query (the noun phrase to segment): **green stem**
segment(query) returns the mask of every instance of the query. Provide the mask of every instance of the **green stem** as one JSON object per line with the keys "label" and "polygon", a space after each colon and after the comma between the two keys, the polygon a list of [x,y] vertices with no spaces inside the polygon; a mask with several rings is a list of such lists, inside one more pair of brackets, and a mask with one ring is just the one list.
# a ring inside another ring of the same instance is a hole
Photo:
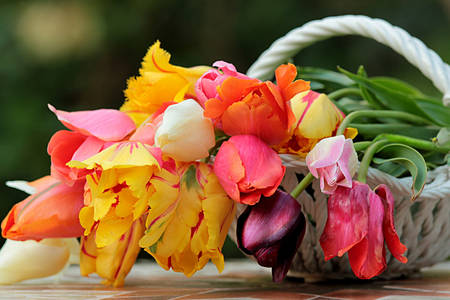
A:
{"label": "green stem", "polygon": [[378,150],[381,147],[388,143],[388,141],[386,140],[381,140],[373,143],[369,146],[365,152],[360,164],[360,167],[359,167],[357,180],[362,183],[366,183],[367,172],[368,172],[369,167],[374,155]]}
{"label": "green stem", "polygon": [[376,118],[383,117],[394,118],[403,120],[421,125],[432,125],[431,121],[415,115],[409,113],[397,111],[385,110],[363,110],[357,111],[351,113],[347,115],[340,125],[335,135],[342,135],[350,123],[356,119],[362,117],[369,117]]}
{"label": "green stem", "polygon": [[450,152],[450,146],[440,146],[432,142],[420,139],[400,135],[390,134],[379,134],[373,141],[375,142],[381,140],[387,140],[391,142],[399,143],[407,145],[417,149],[428,151],[435,151],[446,154],[446,153]]}
{"label": "green stem", "polygon": [[343,88],[338,90],[337,90],[329,94],[328,95],[329,98],[333,100],[336,100],[344,96],[349,95],[353,95],[362,96],[360,89],[356,88]]}
{"label": "green stem", "polygon": [[371,141],[361,141],[363,142],[358,142],[354,143],[354,148],[356,152],[362,151],[368,148],[373,142]]}
{"label": "green stem", "polygon": [[308,173],[300,182],[294,189],[291,193],[290,193],[292,197],[297,198],[306,187],[313,181],[314,177],[311,173]]}

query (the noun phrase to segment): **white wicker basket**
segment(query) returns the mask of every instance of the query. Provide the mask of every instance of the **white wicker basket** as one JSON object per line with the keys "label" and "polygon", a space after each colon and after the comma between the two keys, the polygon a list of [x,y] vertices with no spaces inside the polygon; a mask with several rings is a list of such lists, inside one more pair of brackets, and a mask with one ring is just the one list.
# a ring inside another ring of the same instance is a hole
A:
{"label": "white wicker basket", "polygon": [[[428,173],[427,183],[419,198],[414,203],[410,202],[411,186],[411,178],[398,179],[375,169],[369,169],[367,183],[372,187],[382,183],[388,185],[395,197],[395,225],[401,241],[407,246],[408,264],[402,264],[387,254],[388,269],[379,277],[392,278],[415,273],[421,268],[444,260],[450,256],[450,166],[442,166]],[[419,40],[412,37],[402,29],[391,25],[383,20],[359,16],[348,15],[336,17],[329,17],[321,20],[313,21],[293,30],[272,44],[249,69],[248,75],[264,80],[272,78],[274,69],[303,48],[316,42],[333,36],[350,35],[359,35],[372,38],[388,46],[406,58],[410,63],[418,68],[444,95],[444,105],[450,104],[450,66],[444,63],[435,52],[429,49]],[[327,217],[327,196],[321,193],[317,179],[312,185],[313,194],[304,191],[297,199],[301,204],[304,212],[310,215],[316,224],[308,222],[305,236],[287,276],[301,277],[310,280],[353,278],[347,256],[332,259],[326,262],[319,242]],[[289,193],[298,183],[296,174],[308,174],[308,172],[304,162],[291,155],[281,155],[283,162],[287,169],[282,185]],[[230,236],[235,240],[235,221],[230,230]]]}

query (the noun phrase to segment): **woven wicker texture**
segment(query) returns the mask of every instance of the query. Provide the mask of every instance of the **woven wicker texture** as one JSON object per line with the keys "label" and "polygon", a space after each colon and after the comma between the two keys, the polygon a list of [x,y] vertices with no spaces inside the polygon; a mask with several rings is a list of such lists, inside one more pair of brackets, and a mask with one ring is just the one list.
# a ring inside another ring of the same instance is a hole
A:
{"label": "woven wicker texture", "polygon": [[[442,166],[428,173],[426,186],[414,203],[410,202],[412,178],[408,177],[399,179],[370,167],[367,182],[372,188],[383,183],[389,186],[395,198],[395,225],[401,241],[407,246],[408,264],[402,264],[391,257],[387,250],[388,269],[379,277],[391,278],[416,272],[421,268],[444,260],[450,256],[450,166]],[[450,67],[442,61],[434,51],[430,50],[419,40],[412,37],[402,29],[391,25],[384,20],[374,19],[363,16],[349,16],[332,17],[310,22],[292,31],[272,44],[249,69],[248,76],[266,79],[272,78],[275,68],[302,49],[315,42],[334,36],[353,34],[372,38],[390,47],[405,57],[410,63],[418,68],[444,95],[443,101],[447,106],[450,102]],[[289,275],[303,277],[308,280],[336,279],[353,277],[347,257],[335,258],[325,262],[319,239],[327,220],[327,196],[320,191],[319,183],[316,179],[310,188],[303,192],[297,199],[301,204],[304,212],[309,219],[305,236],[291,267]],[[285,190],[291,192],[308,170],[304,162],[294,155],[280,155],[287,170],[282,185]],[[235,241],[235,231],[236,221],[230,229],[230,235]]]}

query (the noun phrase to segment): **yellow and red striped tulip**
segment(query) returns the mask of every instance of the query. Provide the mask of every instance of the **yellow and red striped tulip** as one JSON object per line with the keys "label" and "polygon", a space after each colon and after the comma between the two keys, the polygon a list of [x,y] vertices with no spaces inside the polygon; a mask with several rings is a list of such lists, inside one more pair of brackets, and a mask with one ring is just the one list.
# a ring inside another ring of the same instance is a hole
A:
{"label": "yellow and red striped tulip", "polygon": [[177,272],[181,272],[188,276],[203,268],[210,258],[220,272],[224,269],[224,260],[221,250],[235,212],[235,203],[225,193],[213,171],[212,166],[202,163],[185,164],[176,166],[174,162],[168,161],[163,167],[151,180],[151,188],[155,191],[149,199],[150,210],[147,217],[145,234],[140,241],[140,246],[153,256],[161,267],[167,270],[171,268]]}
{"label": "yellow and red striped tulip", "polygon": [[[295,122],[290,131],[290,137],[275,147],[279,153],[292,153],[297,154],[302,157],[305,157],[321,139],[333,136],[344,117],[344,115],[325,94],[320,94],[313,91],[310,91],[297,94],[290,100],[290,104],[295,117]],[[346,138],[354,138],[357,132],[353,129],[348,129],[345,133]]]}
{"label": "yellow and red striped tulip", "polygon": [[173,101],[177,98],[181,100],[185,98],[195,98],[195,93],[194,86],[199,77],[211,68],[200,66],[190,68],[186,68],[170,64],[170,54],[159,47],[161,43],[157,40],[149,49],[143,60],[141,69],[139,70],[140,76],[128,79],[128,86],[125,92],[126,101],[120,109],[127,113],[137,124],[141,124],[148,116],[157,111],[163,103]]}

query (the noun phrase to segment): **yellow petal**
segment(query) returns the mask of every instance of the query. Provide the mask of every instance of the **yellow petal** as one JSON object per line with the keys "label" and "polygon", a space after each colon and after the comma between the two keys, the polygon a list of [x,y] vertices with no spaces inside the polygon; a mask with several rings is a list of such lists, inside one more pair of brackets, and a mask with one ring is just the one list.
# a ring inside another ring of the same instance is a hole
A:
{"label": "yellow petal", "polygon": [[152,187],[156,190],[150,198],[150,210],[146,224],[147,230],[140,242],[141,247],[151,254],[162,267],[166,269],[172,268],[175,272],[183,272],[186,276],[190,276],[202,268],[211,259],[219,271],[223,270],[223,257],[221,250],[235,212],[235,204],[226,194],[213,172],[212,167],[202,163],[194,163],[188,166],[184,165],[180,167],[178,181],[181,181],[181,185],[174,184],[171,180],[165,180],[165,174],[169,177],[174,175],[164,169],[156,175],[157,180],[152,179]]}
{"label": "yellow petal", "polygon": [[79,217],[80,223],[83,228],[85,229],[84,234],[85,236],[89,235],[94,224],[95,223],[94,218],[94,208],[90,206],[86,206],[88,207],[84,207],[80,210]]}
{"label": "yellow petal", "polygon": [[342,115],[337,111],[334,105],[325,94],[320,94],[314,101],[306,112],[304,116],[297,129],[298,134],[305,138],[320,139],[331,136],[342,119]]}
{"label": "yellow petal", "polygon": [[154,166],[159,170],[159,163],[143,143],[136,142],[125,142],[121,143],[117,143],[111,146],[99,153],[89,158],[82,162],[72,161],[67,164],[69,167],[92,169],[98,166],[102,167],[103,170],[108,170],[114,168],[124,168],[142,166]]}
{"label": "yellow petal", "polygon": [[118,199],[117,204],[115,208],[115,213],[117,217],[121,217],[122,218],[127,217],[132,214],[134,210],[134,206],[137,199],[129,189],[124,189],[118,193]]}
{"label": "yellow petal", "polygon": [[94,240],[95,232],[89,236],[82,239],[82,250],[80,265],[81,275],[86,276],[92,273],[96,273],[105,280],[102,283],[116,287],[124,286],[124,279],[131,269],[140,250],[138,243],[143,234],[144,230],[143,221],[139,219],[133,223],[131,227],[124,234],[122,238],[107,246],[101,248],[96,246]]}
{"label": "yellow petal", "polygon": [[133,217],[131,216],[124,218],[118,218],[110,215],[104,218],[99,222],[98,227],[96,233],[96,239],[95,239],[97,247],[104,247],[113,243],[120,239],[123,234],[128,231],[130,227],[133,222]]}

